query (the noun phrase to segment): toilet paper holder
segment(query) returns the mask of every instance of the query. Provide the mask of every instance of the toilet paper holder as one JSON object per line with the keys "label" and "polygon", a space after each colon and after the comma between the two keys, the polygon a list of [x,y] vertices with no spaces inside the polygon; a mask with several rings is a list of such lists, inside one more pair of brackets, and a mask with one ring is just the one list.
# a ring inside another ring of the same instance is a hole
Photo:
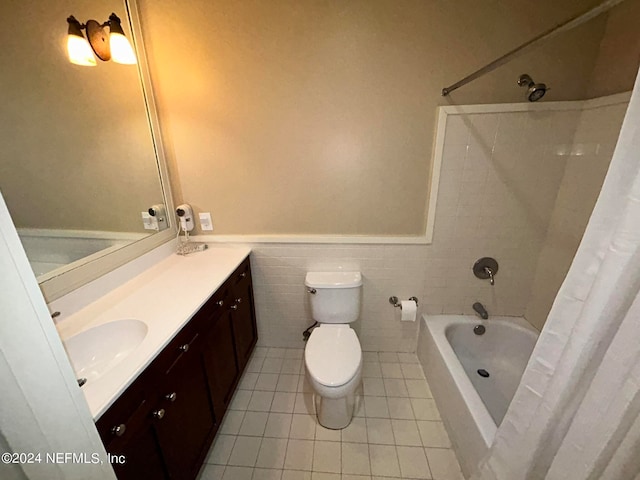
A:
{"label": "toilet paper holder", "polygon": [[[399,300],[397,296],[392,296],[390,297],[389,298],[389,303],[396,307],[402,308]],[[418,305],[418,298],[414,296],[408,298],[408,300],[413,301]]]}

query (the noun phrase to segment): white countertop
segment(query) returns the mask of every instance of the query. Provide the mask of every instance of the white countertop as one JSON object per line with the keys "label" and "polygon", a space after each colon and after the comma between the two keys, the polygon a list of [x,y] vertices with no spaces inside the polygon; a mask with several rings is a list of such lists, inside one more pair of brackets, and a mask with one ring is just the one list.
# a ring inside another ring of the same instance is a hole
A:
{"label": "white countertop", "polygon": [[137,319],[147,324],[148,332],[141,344],[129,355],[109,371],[98,378],[85,384],[82,389],[94,419],[98,419],[179,331],[250,253],[250,248],[238,247],[210,246],[208,250],[185,256],[173,254],[61,322],[57,326],[60,335],[63,340],[92,327],[116,320]]}

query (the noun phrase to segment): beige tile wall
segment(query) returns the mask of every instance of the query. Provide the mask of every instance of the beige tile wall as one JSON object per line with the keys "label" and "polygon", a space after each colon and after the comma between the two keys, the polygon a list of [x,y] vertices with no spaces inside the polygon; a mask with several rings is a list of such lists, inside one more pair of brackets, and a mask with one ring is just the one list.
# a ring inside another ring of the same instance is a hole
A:
{"label": "beige tile wall", "polygon": [[588,108],[581,113],[571,150],[566,153],[566,168],[561,182],[546,238],[538,259],[530,300],[526,309],[525,316],[536,328],[542,328],[555,297],[567,273],[580,242],[601,188],[609,165],[628,103],[624,102],[613,105]]}
{"label": "beige tile wall", "polygon": [[[471,313],[470,305],[480,300],[491,314],[523,315],[528,299],[538,254],[541,248],[565,165],[564,158],[554,153],[571,142],[579,114],[578,108],[570,111],[484,113],[480,114],[448,116],[437,208],[434,243],[430,248],[433,258],[445,259],[431,263],[425,289],[433,300],[431,308],[439,313]],[[482,256],[491,256],[497,260],[500,268],[494,286],[473,276],[470,269],[473,263]]]}
{"label": "beige tile wall", "polygon": [[361,319],[353,326],[358,332],[363,349],[386,351],[411,351],[415,349],[417,323],[399,321],[399,310],[389,305],[388,298],[393,295],[403,299],[413,296],[421,297],[427,274],[426,268],[428,249],[421,245],[331,245],[309,244],[253,244],[252,264],[260,340],[261,345],[289,347],[303,347],[302,332],[312,322],[304,280],[307,271],[316,270],[326,271],[339,268],[363,272],[363,298]]}

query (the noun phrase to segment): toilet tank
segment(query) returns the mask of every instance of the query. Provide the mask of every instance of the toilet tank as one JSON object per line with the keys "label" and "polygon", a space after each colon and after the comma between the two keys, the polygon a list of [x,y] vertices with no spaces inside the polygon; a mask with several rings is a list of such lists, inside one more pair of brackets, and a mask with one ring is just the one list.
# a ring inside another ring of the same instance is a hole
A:
{"label": "toilet tank", "polygon": [[327,323],[344,324],[353,322],[358,319],[360,313],[362,278],[360,272],[308,272],[305,279],[305,284],[309,292],[312,318],[320,323]]}

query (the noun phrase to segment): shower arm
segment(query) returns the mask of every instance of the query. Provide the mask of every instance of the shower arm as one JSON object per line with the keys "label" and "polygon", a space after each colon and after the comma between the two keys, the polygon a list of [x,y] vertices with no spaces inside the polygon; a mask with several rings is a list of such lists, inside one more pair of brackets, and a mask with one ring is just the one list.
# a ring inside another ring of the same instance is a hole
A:
{"label": "shower arm", "polygon": [[538,43],[549,39],[565,31],[570,30],[595,17],[617,5],[625,0],[606,0],[599,5],[594,7],[587,11],[577,15],[549,29],[505,54],[453,84],[442,89],[441,96],[447,96],[453,91],[492,71],[497,68],[506,63],[516,56]]}

